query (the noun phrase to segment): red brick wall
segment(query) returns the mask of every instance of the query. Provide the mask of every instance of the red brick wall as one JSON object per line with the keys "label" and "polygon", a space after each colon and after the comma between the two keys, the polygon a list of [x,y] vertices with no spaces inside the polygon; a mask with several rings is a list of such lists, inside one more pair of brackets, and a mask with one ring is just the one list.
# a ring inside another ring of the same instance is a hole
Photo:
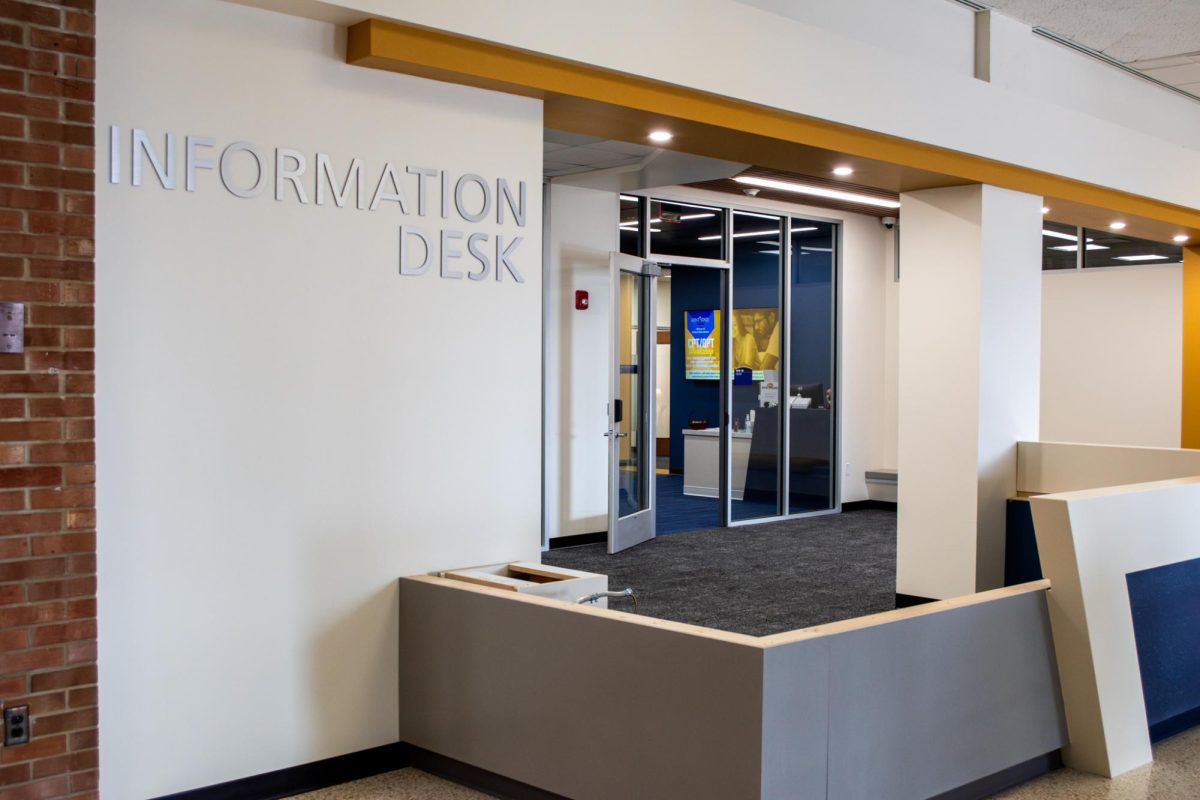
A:
{"label": "red brick wall", "polygon": [[25,354],[0,354],[0,704],[31,706],[32,738],[29,744],[0,748],[0,800],[97,796],[96,575],[94,483],[93,353],[94,251],[94,0],[0,0],[0,301],[26,302]]}

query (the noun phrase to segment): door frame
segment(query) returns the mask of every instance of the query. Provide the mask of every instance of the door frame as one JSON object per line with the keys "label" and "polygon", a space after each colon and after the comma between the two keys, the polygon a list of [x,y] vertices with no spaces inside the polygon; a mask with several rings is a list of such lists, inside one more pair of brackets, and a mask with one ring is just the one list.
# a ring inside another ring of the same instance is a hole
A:
{"label": "door frame", "polygon": [[[608,524],[607,549],[610,555],[653,539],[657,534],[655,431],[657,406],[654,389],[657,348],[657,279],[662,273],[657,264],[643,258],[612,251],[610,255],[610,301],[608,429],[605,435],[609,438]],[[640,281],[637,313],[637,391],[638,395],[636,429],[638,455],[644,507],[623,517],[620,512],[621,443],[615,404],[621,394],[621,330],[622,308],[620,283],[623,274],[633,275]]]}

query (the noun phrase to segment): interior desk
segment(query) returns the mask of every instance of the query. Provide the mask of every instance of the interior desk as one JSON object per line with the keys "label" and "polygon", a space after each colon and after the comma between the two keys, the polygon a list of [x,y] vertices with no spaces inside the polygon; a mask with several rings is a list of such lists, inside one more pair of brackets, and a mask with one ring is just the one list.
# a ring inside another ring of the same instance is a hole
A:
{"label": "interior desk", "polygon": [[[720,456],[720,440],[718,427],[700,430],[684,429],[684,495],[719,498]],[[732,499],[743,500],[752,437],[752,433],[736,431],[732,433]]]}

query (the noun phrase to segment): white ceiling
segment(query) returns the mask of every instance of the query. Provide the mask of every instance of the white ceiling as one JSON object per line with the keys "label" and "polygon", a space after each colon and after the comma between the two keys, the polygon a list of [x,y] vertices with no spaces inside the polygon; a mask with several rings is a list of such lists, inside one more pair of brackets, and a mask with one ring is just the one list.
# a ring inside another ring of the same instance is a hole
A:
{"label": "white ceiling", "polygon": [[554,177],[636,164],[640,163],[646,156],[657,151],[654,147],[547,129],[544,132],[544,176]]}
{"label": "white ceiling", "polygon": [[1040,27],[1140,70],[1152,77],[1200,97],[1200,0],[976,0],[982,4],[1034,27]]}

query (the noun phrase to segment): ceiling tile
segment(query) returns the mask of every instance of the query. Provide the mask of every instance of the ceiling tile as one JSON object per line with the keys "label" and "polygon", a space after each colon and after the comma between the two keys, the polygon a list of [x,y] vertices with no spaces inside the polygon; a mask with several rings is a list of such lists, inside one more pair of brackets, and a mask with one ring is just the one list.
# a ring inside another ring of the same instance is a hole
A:
{"label": "ceiling tile", "polygon": [[573,147],[582,146],[603,141],[601,137],[589,136],[550,129],[544,129],[543,141]]}

